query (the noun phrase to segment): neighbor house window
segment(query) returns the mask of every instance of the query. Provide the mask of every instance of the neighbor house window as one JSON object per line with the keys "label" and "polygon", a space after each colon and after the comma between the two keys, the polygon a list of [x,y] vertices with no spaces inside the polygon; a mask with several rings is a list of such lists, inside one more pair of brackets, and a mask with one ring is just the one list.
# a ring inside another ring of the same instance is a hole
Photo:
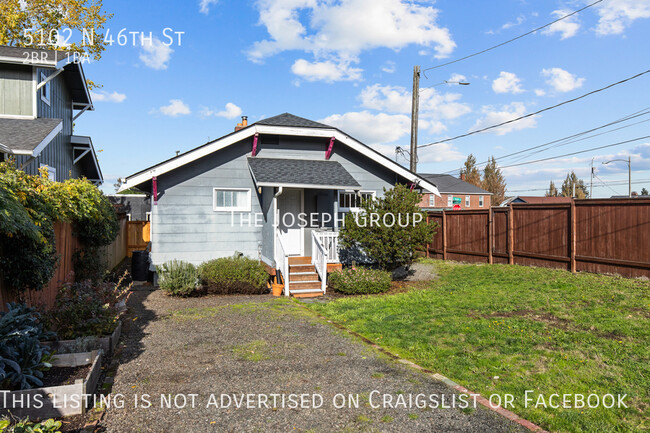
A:
{"label": "neighbor house window", "polygon": [[56,169],[47,165],[48,164],[40,164],[40,168],[44,168],[46,169],[48,174],[48,178],[52,181],[56,181]]}
{"label": "neighbor house window", "polygon": [[453,207],[453,197],[452,195],[448,195],[447,198],[447,207]]}
{"label": "neighbor house window", "polygon": [[466,196],[465,197],[465,207],[470,207],[470,196],[468,195]]}
{"label": "neighbor house window", "polygon": [[242,212],[251,212],[251,189],[241,188],[214,188],[213,203],[214,211],[224,211],[233,212],[237,211]]}
{"label": "neighbor house window", "polygon": [[479,196],[479,207],[483,207],[484,205],[484,196],[480,195],[482,196]]}
{"label": "neighbor house window", "polygon": [[[44,86],[40,88],[40,92],[41,100],[42,100],[48,105],[50,105],[51,89],[51,82],[47,82]],[[42,82],[46,80],[47,76],[43,73],[41,73],[40,76],[40,81]]]}
{"label": "neighbor house window", "polygon": [[429,197],[429,207],[434,207],[435,205],[435,196],[434,194],[430,194]]}
{"label": "neighbor house window", "polygon": [[361,204],[365,201],[374,199],[375,195],[375,192],[369,191],[362,191],[358,194],[353,191],[339,191],[339,207],[341,211],[356,211],[360,210]]}

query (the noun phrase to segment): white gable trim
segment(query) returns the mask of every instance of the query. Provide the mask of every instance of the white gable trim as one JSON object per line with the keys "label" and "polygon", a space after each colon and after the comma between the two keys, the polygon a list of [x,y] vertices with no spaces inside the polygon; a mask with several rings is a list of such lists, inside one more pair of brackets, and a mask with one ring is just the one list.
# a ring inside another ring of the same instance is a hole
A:
{"label": "white gable trim", "polygon": [[416,183],[430,193],[441,196],[435,185],[416,175],[390,159],[370,149],[366,145],[334,128],[306,128],[260,125],[256,124],[196,149],[178,157],[153,167],[145,172],[127,178],[118,192],[125,190],[150,180],[154,176],[159,176],[231,145],[252,136],[257,133],[262,134],[329,138],[333,136],[340,142],[412,182]]}

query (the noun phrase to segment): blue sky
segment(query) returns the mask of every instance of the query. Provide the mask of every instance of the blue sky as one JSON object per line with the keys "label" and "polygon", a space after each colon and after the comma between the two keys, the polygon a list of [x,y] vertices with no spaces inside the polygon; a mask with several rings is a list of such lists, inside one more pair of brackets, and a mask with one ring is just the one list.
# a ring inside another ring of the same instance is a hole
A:
{"label": "blue sky", "polygon": [[[115,180],[231,132],[242,115],[248,115],[251,122],[285,112],[334,125],[393,158],[395,146],[408,147],[413,66],[434,67],[517,36],[591,2],[586,0],[551,1],[529,0],[474,1],[326,0],[202,0],[177,2],[105,1],[105,8],[115,16],[105,25],[116,40],[99,61],[84,65],[88,77],[104,86],[94,93],[96,111],[84,114],[76,123],[76,134],[92,135],[106,180],[104,190],[112,193]],[[420,144],[439,141],[550,106],[647,70],[650,63],[650,0],[607,0],[549,28],[492,51],[452,65],[427,71],[421,82]],[[603,92],[500,129],[420,149],[419,172],[441,172],[457,170],[471,152],[480,162],[587,130],[650,107],[650,74]],[[627,194],[627,163],[600,164],[609,159],[632,157],[633,179],[633,189],[650,188],[650,138],[623,145],[540,163],[504,168],[510,195],[541,195],[551,179],[559,184],[571,168],[589,183],[589,165],[593,156],[597,167],[594,197]],[[626,128],[536,153],[497,160],[502,165],[555,156],[650,135],[650,114],[613,126]],[[116,37],[120,30],[153,33],[154,43],[118,45]],[[469,80],[470,86],[439,85],[443,80]],[[163,45],[165,27],[176,38],[170,47]],[[184,32],[179,43],[173,32]]]}

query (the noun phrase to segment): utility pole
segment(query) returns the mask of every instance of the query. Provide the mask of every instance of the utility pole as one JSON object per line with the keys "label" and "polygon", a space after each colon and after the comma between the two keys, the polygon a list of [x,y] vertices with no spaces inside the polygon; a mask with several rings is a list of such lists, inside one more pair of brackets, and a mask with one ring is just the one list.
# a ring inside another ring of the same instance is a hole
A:
{"label": "utility pole", "polygon": [[410,170],[415,173],[417,169],[417,141],[418,127],[419,105],[419,94],[420,66],[414,66],[413,79],[412,105],[411,122],[411,131],[410,154]]}

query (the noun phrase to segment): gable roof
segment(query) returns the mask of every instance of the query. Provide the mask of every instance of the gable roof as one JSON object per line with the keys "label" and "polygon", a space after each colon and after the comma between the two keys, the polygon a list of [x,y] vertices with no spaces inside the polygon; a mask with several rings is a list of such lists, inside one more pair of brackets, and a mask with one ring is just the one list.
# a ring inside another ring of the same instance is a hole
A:
{"label": "gable roof", "polygon": [[327,125],[304,118],[288,113],[284,113],[279,115],[261,120],[255,123],[258,125],[282,126],[293,127],[320,128],[333,128]]}
{"label": "gable roof", "polygon": [[421,176],[437,186],[438,190],[442,193],[476,194],[489,195],[493,195],[490,192],[448,174],[419,174]]}
{"label": "gable roof", "polygon": [[29,119],[14,119],[0,118],[0,144],[9,150],[10,153],[23,155],[38,156],[42,151],[62,129],[62,119],[43,118]]}
{"label": "gable roof", "polygon": [[[416,183],[424,189],[438,196],[439,192],[434,184],[400,165],[361,142],[355,139],[337,128],[325,125],[286,113],[265,120],[272,123],[284,122],[287,124],[279,125],[266,124],[262,121],[253,124],[189,151],[138,172],[126,178],[126,182],[122,184],[120,191],[135,187],[151,180],[153,176],[158,176],[176,169],[257,134],[283,135],[311,137],[334,138],[338,142],[349,147],[411,182]],[[308,124],[311,126],[296,126],[296,123]]]}
{"label": "gable roof", "polygon": [[317,186],[332,189],[354,189],[362,187],[338,161],[324,160],[312,160],[290,159],[270,158],[248,157],[248,164],[257,186],[278,186],[303,188]]}

